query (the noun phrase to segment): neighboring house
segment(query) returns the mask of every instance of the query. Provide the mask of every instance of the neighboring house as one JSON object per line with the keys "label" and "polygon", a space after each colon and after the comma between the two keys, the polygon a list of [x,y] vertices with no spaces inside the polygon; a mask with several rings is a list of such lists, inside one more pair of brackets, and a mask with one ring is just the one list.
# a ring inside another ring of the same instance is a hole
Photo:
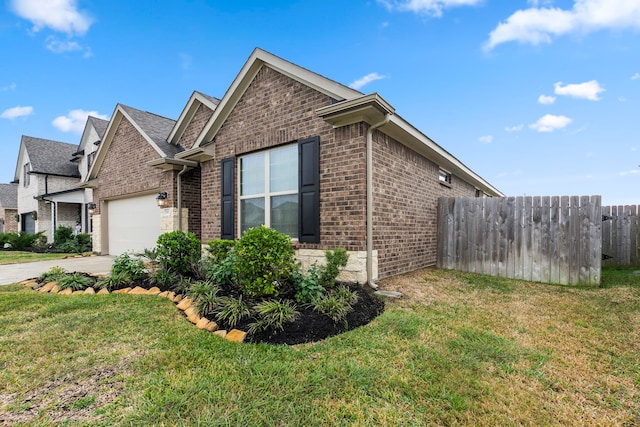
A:
{"label": "neighboring house", "polygon": [[[366,95],[256,48],[220,101],[195,92],[177,122],[121,106],[116,107],[86,184],[93,187],[98,210],[94,220],[94,251],[115,254],[125,250],[154,246],[153,234],[176,229],[195,232],[203,242],[217,238],[234,239],[249,227],[265,224],[291,236],[305,265],[324,257],[324,250],[342,247],[350,252],[349,279],[362,283],[428,266],[436,263],[437,228],[437,199],[441,196],[503,196],[501,192],[397,114],[392,106],[376,93]],[[153,209],[156,197],[164,198],[165,207]],[[138,232],[136,227],[148,227],[148,231]]]}
{"label": "neighboring house", "polygon": [[76,222],[81,220],[82,204],[82,189],[77,188],[80,177],[77,164],[71,161],[76,151],[76,145],[55,141],[27,136],[22,136],[14,178],[14,182],[18,183],[18,212],[21,231],[32,233],[42,231],[49,241],[53,240],[54,232],[57,227],[64,226],[75,227]]}
{"label": "neighboring house", "polygon": [[15,184],[0,184],[0,233],[15,233],[19,231],[18,222],[16,219],[17,211],[17,192],[18,186]]}
{"label": "neighboring house", "polygon": [[[94,162],[98,147],[99,146],[107,128],[109,121],[91,116],[89,116],[79,143],[71,161],[77,163],[82,183],[86,180],[90,169]],[[89,209],[93,201],[93,190],[90,188],[78,187],[74,192],[82,206],[81,217],[81,231],[87,233],[92,233],[92,218],[90,214]]]}

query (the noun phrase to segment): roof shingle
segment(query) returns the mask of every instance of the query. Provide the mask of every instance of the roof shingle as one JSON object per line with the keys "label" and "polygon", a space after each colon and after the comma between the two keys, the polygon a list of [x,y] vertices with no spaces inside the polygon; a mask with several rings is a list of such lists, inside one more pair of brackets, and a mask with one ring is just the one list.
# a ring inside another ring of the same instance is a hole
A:
{"label": "roof shingle", "polygon": [[77,164],[70,161],[76,151],[77,145],[27,136],[23,136],[22,139],[31,164],[31,171],[37,173],[50,174],[73,177],[80,177]]}
{"label": "roof shingle", "polygon": [[2,208],[17,209],[17,194],[18,186],[15,184],[0,184],[0,207]]}

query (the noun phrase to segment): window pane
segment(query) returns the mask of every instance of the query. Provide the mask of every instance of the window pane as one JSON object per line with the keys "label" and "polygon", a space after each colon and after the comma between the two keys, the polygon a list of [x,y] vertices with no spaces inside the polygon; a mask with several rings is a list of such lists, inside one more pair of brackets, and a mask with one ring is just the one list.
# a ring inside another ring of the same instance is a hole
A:
{"label": "window pane", "polygon": [[241,233],[250,228],[261,226],[265,222],[264,218],[265,210],[265,202],[264,198],[258,198],[254,199],[249,199],[241,200]]}
{"label": "window pane", "polygon": [[298,154],[297,145],[293,145],[270,151],[270,192],[293,191],[298,190]]}
{"label": "window pane", "polygon": [[298,194],[293,195],[277,196],[271,197],[271,227],[291,237],[298,238]]}
{"label": "window pane", "polygon": [[265,168],[264,152],[252,155],[241,158],[241,176],[240,180],[241,184],[241,195],[263,194],[265,192],[264,185],[264,166]]}

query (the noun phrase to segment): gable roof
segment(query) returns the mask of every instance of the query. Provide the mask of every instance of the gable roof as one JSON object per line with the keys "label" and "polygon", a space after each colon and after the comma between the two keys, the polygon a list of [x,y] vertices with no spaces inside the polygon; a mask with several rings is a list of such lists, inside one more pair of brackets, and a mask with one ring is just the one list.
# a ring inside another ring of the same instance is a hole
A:
{"label": "gable roof", "polygon": [[109,122],[110,121],[99,118],[91,116],[88,116],[87,121],[87,123],[94,127],[99,137],[103,139],[104,135]]}
{"label": "gable roof", "polygon": [[17,209],[17,196],[18,186],[15,184],[0,184],[0,207],[8,209]]}
{"label": "gable roof", "polygon": [[220,100],[198,91],[194,91],[184,108],[179,118],[167,138],[167,141],[172,144],[177,144],[181,137],[193,118],[199,107],[203,105],[213,111],[216,109],[220,102]]}
{"label": "gable roof", "polygon": [[194,149],[211,141],[251,83],[256,75],[263,66],[269,67],[338,101],[354,98],[362,95],[362,93],[283,59],[256,47],[240,71],[220,102],[213,115],[194,143]]}
{"label": "gable roof", "polygon": [[109,122],[110,121],[91,116],[88,116],[85,125],[80,141],[74,154],[72,161],[77,161],[84,154],[86,145],[92,135],[91,130],[95,130],[95,134],[97,135],[97,141],[92,140],[91,142],[95,144],[99,144],[103,137]]}
{"label": "gable roof", "polygon": [[184,151],[183,147],[168,143],[167,138],[172,129],[175,125],[176,121],[156,114],[140,110],[121,104],[117,104],[111,119],[104,133],[103,139],[97,151],[96,159],[87,176],[86,180],[96,178],[110,145],[123,118],[130,122],[144,139],[151,145],[161,158],[172,158],[179,152]]}
{"label": "gable roof", "polygon": [[23,135],[14,178],[17,182],[19,179],[25,151],[28,157],[31,167],[31,172],[34,173],[63,176],[72,177],[80,177],[77,165],[71,161],[73,154],[76,150],[76,145],[62,142],[39,138],[32,137]]}

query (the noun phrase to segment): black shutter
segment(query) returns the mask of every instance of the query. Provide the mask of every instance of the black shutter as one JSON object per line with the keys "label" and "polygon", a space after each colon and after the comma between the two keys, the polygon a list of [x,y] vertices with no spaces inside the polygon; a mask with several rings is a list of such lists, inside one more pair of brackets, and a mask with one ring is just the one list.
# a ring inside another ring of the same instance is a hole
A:
{"label": "black shutter", "polygon": [[221,239],[229,240],[233,240],[235,236],[234,205],[234,172],[235,158],[228,158],[221,161]]}
{"label": "black shutter", "polygon": [[319,180],[320,176],[319,171],[319,136],[305,139],[298,142],[299,160],[299,241],[305,243],[320,243],[320,189]]}

